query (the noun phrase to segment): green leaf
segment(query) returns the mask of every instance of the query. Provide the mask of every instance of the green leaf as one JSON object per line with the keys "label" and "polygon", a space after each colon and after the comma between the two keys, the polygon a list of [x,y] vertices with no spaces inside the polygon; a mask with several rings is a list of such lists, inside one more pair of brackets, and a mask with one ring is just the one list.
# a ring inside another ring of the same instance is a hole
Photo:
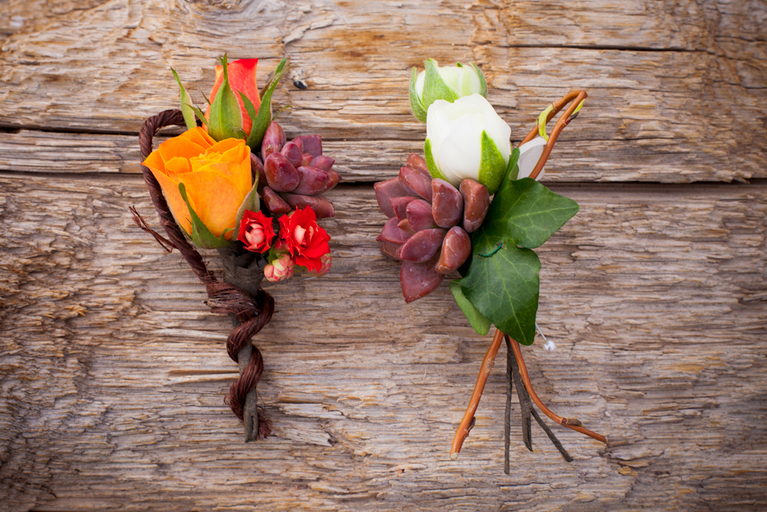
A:
{"label": "green leaf", "polygon": [[427,117],[427,112],[422,103],[421,98],[417,96],[416,85],[418,72],[414,66],[412,69],[410,85],[409,91],[409,95],[412,112],[416,119],[425,124]]}
{"label": "green leaf", "polygon": [[186,204],[191,217],[192,231],[190,237],[193,243],[199,247],[208,248],[216,248],[228,246],[231,242],[225,239],[225,235],[229,230],[225,231],[219,238],[211,233],[193,209],[188,199],[184,184],[179,182],[179,191]]}
{"label": "green leaf", "polygon": [[235,238],[239,237],[239,226],[246,210],[257,212],[260,206],[257,188],[259,177],[258,173],[254,173],[255,175],[254,183],[252,188],[243,201],[236,214],[236,220],[234,230]]}
{"label": "green leaf", "polygon": [[507,168],[507,174],[510,180],[516,180],[518,176],[519,172],[518,161],[520,157],[520,151],[518,147],[512,149]]}
{"label": "green leaf", "polygon": [[458,281],[453,280],[450,284],[450,289],[453,294],[457,304],[461,309],[475,331],[481,335],[485,335],[489,330],[491,322],[475,308],[473,304],[465,297]]}
{"label": "green leaf", "polygon": [[210,107],[208,129],[208,133],[214,140],[219,141],[230,138],[237,138],[237,129],[242,127],[242,116],[239,104],[235,95],[228,81],[228,66],[227,57],[225,54],[221,61],[223,68],[223,80]]}
{"label": "green leaf", "polygon": [[541,245],[579,211],[579,205],[573,200],[554,193],[543,185],[529,178],[518,180],[505,179],[490,205],[486,219],[480,230],[496,243],[501,241],[508,245],[514,245],[532,249]]}
{"label": "green leaf", "polygon": [[285,71],[285,65],[288,59],[282,59],[275,70],[272,78],[262,92],[261,101],[257,115],[255,117],[248,111],[253,121],[249,137],[247,139],[247,144],[253,152],[258,149],[263,139],[265,133],[272,120],[271,105],[271,97],[281,77]]}
{"label": "green leaf", "polygon": [[481,135],[481,159],[478,177],[478,181],[486,187],[491,195],[495,194],[506,174],[507,167],[507,163],[494,141],[491,139],[484,129]]}
{"label": "green leaf", "polygon": [[435,101],[440,99],[445,100],[451,103],[455,101],[459,97],[444,81],[438,70],[438,66],[434,59],[429,59],[424,62],[425,68],[425,76],[422,103],[424,109],[428,110],[428,107]]}
{"label": "green leaf", "polygon": [[171,70],[180,88],[180,103],[183,116],[187,129],[192,129],[196,127],[194,107],[192,103],[191,98],[183,86],[177,73],[172,67]]}
{"label": "green leaf", "polygon": [[[502,331],[524,345],[533,344],[535,333],[535,319],[538,305],[540,261],[533,250],[505,245],[490,257],[479,256],[479,252],[475,248],[472,263],[465,277],[457,281],[464,295],[480,313]],[[487,240],[476,245],[479,247],[490,245]],[[480,234],[478,238],[487,238],[487,234]]]}
{"label": "green leaf", "polygon": [[[523,344],[532,344],[535,334],[535,317],[538,305],[540,260],[532,249],[542,244],[578,211],[578,204],[571,200],[556,194],[532,179],[512,180],[507,176],[502,182],[491,203],[484,223],[472,236],[472,254],[470,262],[459,269],[463,278],[453,282],[458,283],[464,296],[479,313],[501,330]],[[514,148],[507,168],[510,175],[516,173],[519,150]],[[466,311],[459,301],[462,310]]]}

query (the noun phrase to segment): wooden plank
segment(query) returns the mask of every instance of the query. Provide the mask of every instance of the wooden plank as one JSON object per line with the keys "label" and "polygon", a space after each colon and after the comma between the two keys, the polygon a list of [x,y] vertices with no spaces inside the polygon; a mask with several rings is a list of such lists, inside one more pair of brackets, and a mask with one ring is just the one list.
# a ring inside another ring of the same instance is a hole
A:
{"label": "wooden plank", "polygon": [[[367,3],[353,2],[308,7],[243,3],[226,10],[194,4],[179,6],[149,1],[145,6],[120,9],[94,2],[83,10],[58,12],[41,19],[33,3],[15,2],[12,11],[31,24],[6,40],[2,73],[0,125],[13,129],[45,129],[135,134],[145,118],[178,103],[169,67],[177,69],[199,102],[212,85],[214,57],[225,50],[233,57],[261,56],[262,80],[283,55],[292,58],[291,78],[302,81],[309,89],[299,91],[288,78],[281,86],[274,101],[296,107],[282,118],[289,132],[321,132],[328,141],[366,143],[371,154],[403,141],[418,148],[425,129],[409,113],[407,86],[410,68],[431,55],[444,62],[470,59],[483,67],[491,87],[490,100],[512,127],[512,139],[519,141],[544,107],[572,87],[589,90],[587,108],[561,140],[576,161],[566,160],[562,174],[567,181],[727,181],[766,177],[767,133],[763,106],[767,98],[767,51],[757,21],[766,12],[762,4],[725,4],[701,7],[691,2],[679,2],[678,12],[685,12],[684,23],[650,3],[581,3],[563,10],[562,4],[520,2],[500,9],[490,5],[465,9],[462,3],[416,6],[405,3],[382,3],[371,9]],[[557,29],[542,30],[554,14],[559,15]],[[232,46],[223,49],[219,38],[225,33]],[[426,35],[419,27],[428,22],[433,25]],[[374,166],[399,166],[388,159]],[[573,28],[577,21],[587,23],[581,31]]]}
{"label": "wooden plank", "polygon": [[[562,137],[546,167],[545,183],[602,182],[654,182],[677,183],[701,181],[740,181],[767,177],[767,165],[760,163],[763,155],[756,151],[740,155],[731,155],[722,151],[702,157],[696,146],[674,140],[662,141],[642,140],[576,140]],[[136,135],[71,133],[19,130],[0,137],[0,172],[75,174],[139,174],[141,158]],[[422,140],[324,140],[325,153],[336,159],[336,167],[345,183],[372,183],[396,176],[410,151],[423,155]],[[155,147],[167,137],[163,131],[156,140]],[[181,131],[169,129],[167,134],[177,134]],[[307,132],[291,131],[290,135]]]}
{"label": "wooden plank", "polygon": [[276,427],[273,438],[244,446],[239,425],[221,401],[237,369],[222,347],[230,322],[205,310],[203,289],[177,254],[164,255],[152,239],[133,226],[126,208],[133,204],[154,221],[144,184],[134,177],[38,177],[0,176],[0,328],[2,332],[0,421],[0,499],[14,510],[149,510],[232,509],[393,510],[559,509],[741,509],[767,506],[767,431],[761,418],[765,407],[765,228],[767,189],[762,185],[555,187],[581,204],[581,212],[539,251],[543,266],[539,325],[559,347],[549,354],[538,344],[524,351],[540,396],[556,411],[574,416],[613,440],[609,448],[571,432],[556,430],[577,461],[565,464],[539,431],[534,431],[535,454],[522,448],[519,424],[513,424],[512,475],[502,475],[503,370],[493,371],[473,430],[458,461],[448,460],[449,445],[490,338],[473,335],[444,285],[428,297],[406,306],[400,296],[396,264],[380,255],[373,239],[383,223],[369,187],[342,187],[332,192],[339,216],[324,223],[333,237],[334,269],[322,279],[300,277],[272,288],[279,311],[256,340],[265,355],[267,369],[259,392]]}

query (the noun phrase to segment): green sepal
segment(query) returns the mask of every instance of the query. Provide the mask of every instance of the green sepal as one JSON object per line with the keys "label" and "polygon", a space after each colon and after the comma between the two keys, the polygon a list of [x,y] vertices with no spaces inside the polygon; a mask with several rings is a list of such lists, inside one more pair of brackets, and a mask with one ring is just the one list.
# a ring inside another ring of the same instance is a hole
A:
{"label": "green sepal", "polygon": [[424,143],[424,156],[427,164],[427,168],[430,174],[433,179],[441,179],[447,181],[446,179],[439,169],[434,160],[432,153],[430,139],[427,138]]}
{"label": "green sepal", "polygon": [[521,153],[518,147],[512,149],[506,171],[509,180],[517,180],[519,172],[518,161],[520,157]]}
{"label": "green sepal", "polygon": [[424,107],[420,97],[418,97],[416,89],[417,76],[418,74],[417,70],[414,66],[412,69],[409,93],[411,108],[413,114],[419,122],[425,123],[427,118],[427,111]]}
{"label": "green sepal", "polygon": [[285,66],[287,59],[285,58],[280,62],[275,70],[272,78],[261,92],[261,102],[257,113],[254,117],[253,111],[255,111],[254,104],[250,103],[250,109],[246,106],[252,121],[252,125],[251,130],[246,142],[253,152],[259,148],[265,133],[272,120],[271,105],[271,97],[281,77],[285,71]]}
{"label": "green sepal", "polygon": [[208,126],[208,121],[203,111],[197,107],[192,106],[192,109],[197,119],[199,119],[204,126]]}
{"label": "green sepal", "polygon": [[212,234],[193,209],[188,199],[184,184],[179,182],[179,191],[187,206],[191,218],[192,230],[191,234],[187,233],[191,238],[193,243],[199,247],[206,248],[216,248],[228,246],[231,242],[225,239],[226,234],[232,230],[226,230],[219,238]]}
{"label": "green sepal", "polygon": [[450,282],[450,289],[458,305],[468,320],[470,324],[478,334],[483,335],[487,334],[492,323],[474,307],[474,306],[465,296],[458,281],[455,280]]}
{"label": "green sepal", "polygon": [[502,154],[495,143],[483,129],[481,137],[481,158],[480,167],[478,175],[478,181],[486,187],[491,195],[495,194],[499,187],[505,176],[508,165]]}
{"label": "green sepal", "polygon": [[227,57],[225,54],[221,61],[223,68],[223,80],[210,107],[208,129],[208,133],[214,140],[219,141],[231,138],[238,138],[237,130],[242,128],[242,116],[240,107],[234,92],[231,87],[228,81],[228,64]]}
{"label": "green sepal", "polygon": [[[539,296],[539,281],[540,261],[535,252],[529,249],[506,245],[489,257],[478,256],[490,244],[486,241],[478,243],[473,251],[473,261],[466,276],[457,281],[465,297],[485,318],[499,329],[524,345],[532,345],[535,334],[535,321]],[[472,243],[475,238],[482,238],[487,236],[479,232],[479,237],[472,237]]]}
{"label": "green sepal", "polygon": [[257,189],[259,177],[256,172],[253,186],[249,193],[245,197],[236,214],[236,220],[234,230],[235,238],[239,237],[239,226],[246,210],[254,212],[259,211],[260,205]]}
{"label": "green sepal", "polygon": [[192,103],[191,98],[185,89],[176,71],[172,67],[171,70],[178,84],[180,89],[180,103],[183,116],[187,129],[192,129],[196,127],[194,107]]}
{"label": "green sepal", "polygon": [[445,100],[451,103],[460,98],[444,81],[438,70],[438,66],[434,59],[429,59],[424,62],[425,68],[425,76],[422,103],[423,108],[428,111],[428,107],[435,101],[440,99]]}
{"label": "green sepal", "polygon": [[471,65],[477,73],[480,80],[481,86],[479,94],[480,94],[487,99],[488,89],[487,84],[484,75],[480,69],[476,64],[472,63]]}

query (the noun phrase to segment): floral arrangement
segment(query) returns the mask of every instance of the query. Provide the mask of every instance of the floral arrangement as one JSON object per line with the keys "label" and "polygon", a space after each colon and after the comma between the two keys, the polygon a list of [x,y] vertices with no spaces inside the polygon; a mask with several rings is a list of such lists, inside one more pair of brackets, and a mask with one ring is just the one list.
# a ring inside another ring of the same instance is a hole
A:
{"label": "floral arrangement", "polygon": [[[272,114],[271,97],[285,69],[285,59],[278,65],[271,79],[259,94],[256,77],[258,59],[244,59],[230,62],[225,55],[216,67],[216,78],[205,111],[195,106],[176,72],[172,70],[180,91],[181,110],[166,111],[147,120],[141,130],[142,171],[168,238],[152,230],[133,207],[134,220],[169,252],[178,249],[207,289],[211,311],[233,315],[237,324],[227,340],[228,355],[240,365],[240,378],[231,385],[226,401],[245,425],[246,442],[270,434],[270,424],[256,406],[256,386],[263,370],[263,358],[250,339],[271,319],[275,302],[260,286],[263,278],[271,282],[285,281],[301,270],[320,277],[329,271],[332,261],[328,234],[316,220],[334,216],[334,204],[322,195],[336,185],[341,178],[333,168],[334,159],[323,154],[321,135],[296,136],[289,141]],[[223,284],[210,272],[196,248],[217,250],[223,262]],[[171,125],[186,125],[186,131],[161,143],[156,150],[152,150],[152,139],[160,128]]]}
{"label": "floral arrangement", "polygon": [[[488,334],[491,324],[496,326],[495,336],[483,362],[475,389],[452,445],[451,458],[455,459],[474,424],[474,417],[488,374],[503,340],[507,344],[506,469],[508,473],[509,425],[512,385],[515,381],[522,412],[524,443],[532,451],[530,424],[533,416],[568,462],[572,459],[534,409],[532,401],[552,420],[606,443],[605,437],[584,428],[578,420],[563,418],[550,411],[536,395],[529,380],[519,344],[530,345],[534,342],[539,292],[540,261],[534,251],[579,211],[576,202],[552,192],[537,181],[544,175],[544,165],[561,131],[576,117],[587,95],[582,91],[573,91],[541,112],[537,124],[514,149],[510,142],[511,130],[487,100],[487,83],[477,65],[441,67],[431,58],[420,73],[413,67],[410,85],[410,104],[416,118],[427,125],[423,157],[411,153],[397,177],[374,184],[379,209],[389,218],[377,239],[384,254],[401,262],[400,279],[405,302],[412,302],[430,293],[451,273],[461,277],[450,282],[450,291],[472,327],[480,334]],[[548,135],[546,125],[566,105],[567,109]]]}

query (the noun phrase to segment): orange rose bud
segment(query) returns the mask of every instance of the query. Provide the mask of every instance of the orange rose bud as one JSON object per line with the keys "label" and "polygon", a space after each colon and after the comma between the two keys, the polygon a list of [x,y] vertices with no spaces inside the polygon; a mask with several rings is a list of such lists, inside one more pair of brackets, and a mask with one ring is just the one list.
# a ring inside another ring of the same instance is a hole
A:
{"label": "orange rose bud", "polygon": [[[190,212],[179,190],[179,184],[183,184],[191,207],[211,234],[218,237],[235,227],[237,212],[252,189],[250,150],[243,139],[227,139],[217,142],[210,137],[202,127],[196,127],[162,143],[142,164],[150,169],[162,188],[170,208],[177,222],[188,234],[192,234],[192,224]],[[227,239],[231,238],[231,232],[226,235]]]}
{"label": "orange rose bud", "polygon": [[[252,121],[243,103],[240,93],[247,97],[253,104],[255,110],[257,113],[260,105],[260,97],[256,79],[256,73],[258,58],[252,59],[241,59],[228,63],[228,78],[229,84],[234,92],[241,110],[242,120],[242,128],[246,135],[249,134],[252,126]],[[216,65],[216,79],[209,98],[212,104],[217,93],[223,82],[224,77],[222,65]]]}

